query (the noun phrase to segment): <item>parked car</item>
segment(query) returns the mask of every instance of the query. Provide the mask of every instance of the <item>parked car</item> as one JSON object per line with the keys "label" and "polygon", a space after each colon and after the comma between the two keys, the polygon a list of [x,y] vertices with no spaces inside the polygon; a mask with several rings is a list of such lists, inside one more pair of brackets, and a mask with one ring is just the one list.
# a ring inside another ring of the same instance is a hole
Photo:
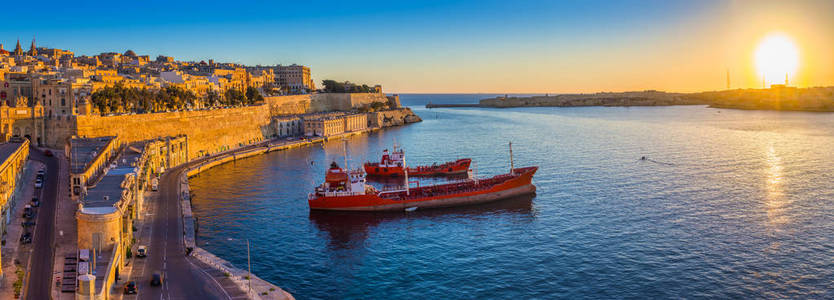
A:
{"label": "parked car", "polygon": [[42,188],[43,186],[43,181],[40,179],[36,179],[35,184],[35,188]]}
{"label": "parked car", "polygon": [[137,294],[137,287],[134,281],[129,281],[125,283],[124,290],[124,294]]}
{"label": "parked car", "polygon": [[25,233],[21,236],[20,240],[22,244],[26,244],[31,243],[32,239],[32,237],[31,233]]}
{"label": "parked car", "polygon": [[44,179],[44,175],[40,174],[39,173],[36,177],[36,180],[40,180],[43,181]]}
{"label": "parked car", "polygon": [[137,247],[137,257],[143,258],[147,256],[147,250],[145,246],[141,245]]}
{"label": "parked car", "polygon": [[163,277],[161,273],[158,271],[152,274],[151,282],[149,283],[153,286],[157,286],[162,285],[163,281]]}
{"label": "parked car", "polygon": [[32,218],[34,213],[34,212],[31,205],[26,205],[24,206],[23,217],[26,218]]}
{"label": "parked car", "polygon": [[45,150],[44,153],[44,155],[48,157],[52,157],[53,155],[53,153],[49,150]]}
{"label": "parked car", "polygon": [[46,172],[46,170],[45,169],[41,169],[37,171],[37,175],[44,176]]}
{"label": "parked car", "polygon": [[31,202],[31,206],[34,207],[39,207],[39,199],[37,198],[33,198]]}
{"label": "parked car", "polygon": [[24,222],[23,221],[22,226],[26,227],[29,226],[34,226],[36,225],[34,221],[29,221],[28,222]]}

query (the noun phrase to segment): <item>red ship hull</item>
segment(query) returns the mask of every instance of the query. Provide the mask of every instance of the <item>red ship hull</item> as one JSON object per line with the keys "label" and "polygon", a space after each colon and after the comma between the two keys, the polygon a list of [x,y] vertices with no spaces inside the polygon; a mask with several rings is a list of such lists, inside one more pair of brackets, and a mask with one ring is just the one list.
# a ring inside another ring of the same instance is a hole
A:
{"label": "red ship hull", "polygon": [[401,211],[407,209],[418,208],[423,209],[480,204],[516,196],[534,193],[537,188],[530,182],[538,167],[536,167],[514,169],[513,174],[505,174],[477,181],[470,181],[412,188],[408,194],[404,191],[388,192],[382,192],[375,194],[340,196],[322,196],[308,199],[310,209],[317,210],[362,211]]}
{"label": "red ship hull", "polygon": [[[408,167],[408,176],[443,176],[463,174],[467,173],[472,159],[465,158],[453,162],[449,162],[439,165],[428,166]],[[377,163],[365,163],[364,168],[365,172],[370,176],[389,177],[404,176],[404,168],[399,166],[389,167],[385,167],[381,166]]]}

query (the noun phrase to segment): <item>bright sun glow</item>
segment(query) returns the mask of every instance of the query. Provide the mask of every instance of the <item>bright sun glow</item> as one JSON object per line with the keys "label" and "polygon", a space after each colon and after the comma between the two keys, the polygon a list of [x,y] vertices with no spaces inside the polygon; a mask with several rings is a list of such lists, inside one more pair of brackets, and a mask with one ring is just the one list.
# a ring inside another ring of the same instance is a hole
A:
{"label": "bright sun glow", "polygon": [[765,80],[767,84],[784,83],[786,74],[791,78],[795,73],[799,64],[799,51],[793,42],[788,36],[781,34],[773,34],[764,38],[757,48],[755,55],[755,61],[759,76],[764,76]]}

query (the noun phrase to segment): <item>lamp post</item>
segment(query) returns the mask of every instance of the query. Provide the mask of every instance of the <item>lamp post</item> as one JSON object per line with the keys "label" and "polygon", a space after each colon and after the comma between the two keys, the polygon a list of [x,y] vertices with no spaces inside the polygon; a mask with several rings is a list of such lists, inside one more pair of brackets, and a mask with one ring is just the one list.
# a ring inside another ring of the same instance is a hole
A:
{"label": "lamp post", "polygon": [[[248,294],[251,294],[251,279],[252,275],[251,268],[250,245],[250,242],[248,238],[246,240],[247,258],[248,274],[247,278],[248,284]],[[242,241],[239,239],[231,238],[227,238],[227,240],[232,241]]]}
{"label": "lamp post", "polygon": [[251,269],[250,250],[249,240],[247,237],[247,254],[248,274],[249,272],[248,276],[247,281],[248,279],[248,290],[249,288],[248,294],[252,295],[251,294],[251,280],[252,274]]}

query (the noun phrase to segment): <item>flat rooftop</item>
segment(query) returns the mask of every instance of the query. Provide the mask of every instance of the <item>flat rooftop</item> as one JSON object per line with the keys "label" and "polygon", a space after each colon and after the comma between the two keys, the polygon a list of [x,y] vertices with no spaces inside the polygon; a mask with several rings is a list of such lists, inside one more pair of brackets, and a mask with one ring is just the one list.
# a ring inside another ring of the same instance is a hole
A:
{"label": "flat rooftop", "polygon": [[110,142],[116,137],[110,135],[109,137],[87,138],[74,138],[70,140],[71,154],[71,173],[83,173],[89,165],[96,157],[107,145]]}
{"label": "flat rooftop", "polygon": [[[136,162],[141,156],[146,142],[139,142],[128,145],[111,163],[111,167],[100,180],[92,188],[88,189],[87,194],[82,201],[84,208],[107,207],[112,207],[120,201],[123,189],[121,185],[124,180],[129,176],[137,172]],[[96,213],[92,209],[91,213]]]}
{"label": "flat rooftop", "polygon": [[22,142],[6,142],[8,143],[4,143],[0,144],[0,163],[2,163],[6,161],[12,154],[20,148],[23,144]]}

